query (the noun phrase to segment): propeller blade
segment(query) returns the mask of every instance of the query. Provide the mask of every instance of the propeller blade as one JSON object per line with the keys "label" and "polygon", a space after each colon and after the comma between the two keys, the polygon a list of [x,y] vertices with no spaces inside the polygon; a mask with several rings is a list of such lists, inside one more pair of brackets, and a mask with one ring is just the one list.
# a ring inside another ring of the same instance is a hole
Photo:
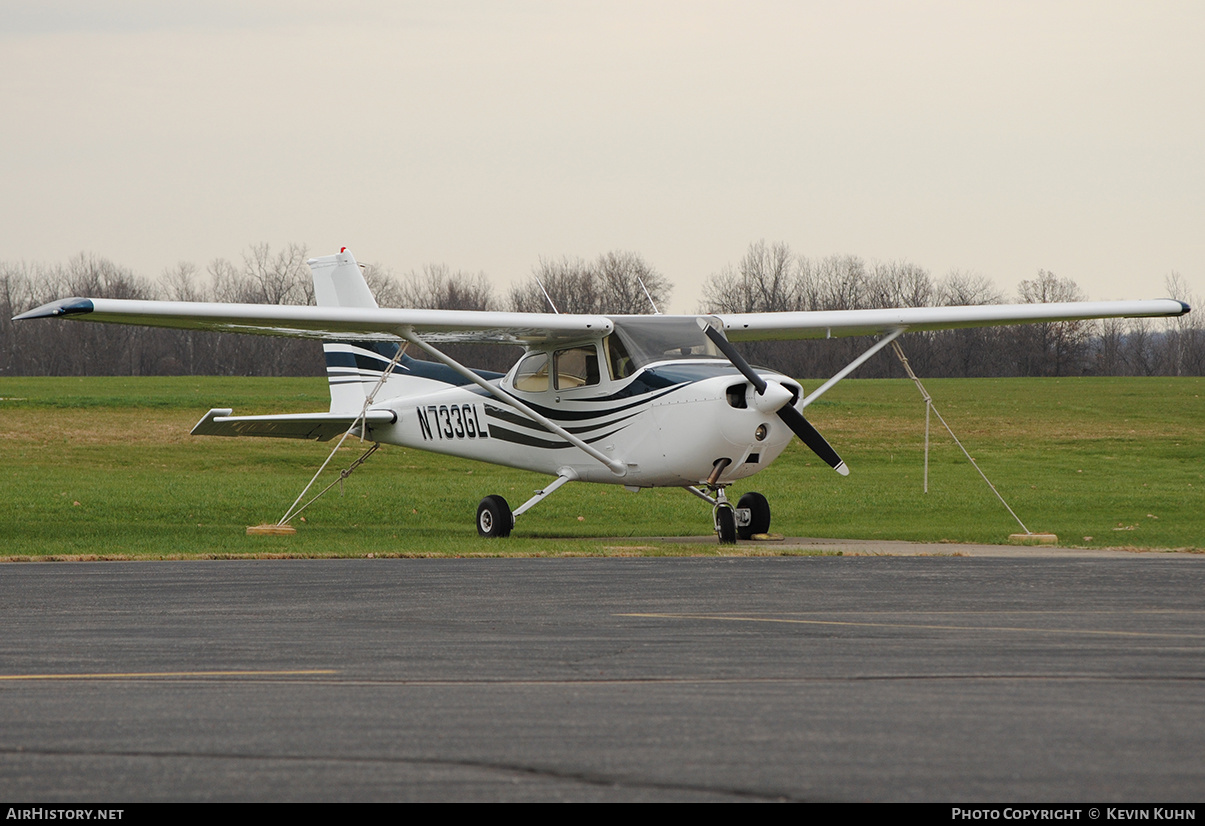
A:
{"label": "propeller blade", "polygon": [[824,461],[841,475],[845,476],[849,475],[849,468],[824,438],[804,417],[798,410],[788,404],[778,410],[777,414],[804,443]]}
{"label": "propeller blade", "polygon": [[[776,411],[780,419],[815,453],[841,475],[845,476],[849,475],[849,469],[841,458],[817,430],[788,402]],[[705,334],[754,387],[759,395],[765,394],[767,387],[767,382],[759,376],[722,333],[703,318],[698,318],[698,324]]]}
{"label": "propeller blade", "polygon": [[721,331],[712,326],[704,319],[699,318],[698,322],[704,333],[728,359],[751,383],[759,395],[765,392],[767,385],[764,379],[759,376],[727,339]]}

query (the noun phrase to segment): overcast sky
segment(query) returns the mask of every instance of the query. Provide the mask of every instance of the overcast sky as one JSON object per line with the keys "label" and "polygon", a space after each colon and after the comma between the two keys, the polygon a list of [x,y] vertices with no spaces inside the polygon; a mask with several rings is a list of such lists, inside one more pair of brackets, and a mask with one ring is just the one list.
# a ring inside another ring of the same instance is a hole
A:
{"label": "overcast sky", "polygon": [[783,241],[805,255],[856,254],[870,260],[908,259],[940,277],[953,268],[978,272],[1008,291],[1043,268],[1073,279],[1094,299],[1159,297],[1167,274],[1177,269],[1195,292],[1205,292],[1205,4],[1198,2],[654,2],[360,2],[4,0],[0,8],[0,182],[0,260],[58,263],[87,250],[153,278],[177,262],[235,258],[250,244],[303,242],[315,256],[347,246],[359,257],[402,272],[432,262],[489,275],[500,293],[543,257],[595,256],[613,249],[636,251],[677,285],[671,310],[694,311],[703,279],[741,256],[752,240]]}

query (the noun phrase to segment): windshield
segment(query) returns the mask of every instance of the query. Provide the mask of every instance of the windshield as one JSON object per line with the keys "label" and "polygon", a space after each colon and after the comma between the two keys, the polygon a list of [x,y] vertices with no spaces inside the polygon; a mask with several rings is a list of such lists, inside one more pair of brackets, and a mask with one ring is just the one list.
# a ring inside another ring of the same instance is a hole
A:
{"label": "windshield", "polygon": [[724,358],[699,327],[695,317],[679,318],[670,318],[662,316],[626,316],[611,318],[615,325],[615,332],[623,343],[635,367],[641,367],[652,362],[676,359]]}

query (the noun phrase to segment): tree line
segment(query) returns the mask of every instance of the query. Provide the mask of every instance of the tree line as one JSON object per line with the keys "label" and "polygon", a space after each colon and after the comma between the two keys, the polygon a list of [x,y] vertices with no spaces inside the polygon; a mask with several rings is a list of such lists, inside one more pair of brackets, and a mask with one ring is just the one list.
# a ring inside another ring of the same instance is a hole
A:
{"label": "tree line", "polygon": [[[312,340],[114,325],[66,323],[52,319],[12,323],[11,316],[66,296],[108,298],[275,304],[314,304],[307,248],[294,244],[274,252],[266,243],[246,249],[239,262],[217,258],[202,275],[193,264],[180,263],[152,282],[104,258],[81,253],[62,266],[0,262],[0,376],[67,375],[253,375],[274,376],[321,375],[326,371],[321,351]],[[594,259],[568,258],[541,260],[530,282],[513,287],[504,297],[496,294],[487,276],[433,263],[399,275],[378,264],[363,265],[365,279],[381,306],[432,309],[551,312],[554,305],[561,312],[626,314],[648,312],[668,302],[672,285],[635,253],[614,251]],[[477,368],[505,371],[519,357],[519,348],[505,345],[446,345],[449,355]]]}
{"label": "tree line", "polygon": [[[1014,303],[1047,303],[1088,300],[1075,281],[1041,269],[1034,278],[1020,281],[1016,295],[1010,297],[981,275],[956,270],[936,279],[924,268],[907,261],[869,262],[851,255],[814,259],[793,253],[786,243],[753,242],[742,258],[706,279],[700,313],[839,310]],[[1199,306],[1196,313],[1172,319],[1110,319],[908,333],[899,340],[915,371],[924,377],[1131,375],[1205,375],[1205,334]],[[744,344],[749,359],[800,377],[821,377],[835,373],[867,347],[865,340],[855,338],[829,341],[780,342],[770,341]],[[880,352],[854,374],[863,377],[903,376],[902,366],[888,352]],[[1166,296],[1197,305],[1180,274],[1172,273],[1165,281]]]}
{"label": "tree line", "polygon": [[[313,293],[306,248],[295,244],[276,251],[264,244],[248,248],[238,261],[215,259],[202,274],[192,263],[177,264],[153,282],[104,258],[82,254],[59,266],[0,262],[0,375],[322,375],[323,357],[315,342],[283,338],[39,320],[13,324],[10,316],[66,296],[278,304],[313,304]],[[939,279],[910,261],[871,262],[849,255],[814,259],[793,253],[787,244],[752,243],[742,258],[711,275],[704,284],[700,313],[829,310],[1083,300],[1085,295],[1073,281],[1045,271],[1019,283],[1016,296],[1008,296],[983,276],[955,271]],[[909,333],[900,340],[917,374],[927,377],[1122,375],[1205,375],[1205,333],[1197,313],[1176,319],[1090,321]],[[635,252],[611,251],[594,258],[540,259],[529,279],[498,296],[487,276],[433,263],[399,275],[376,263],[363,266],[366,279],[382,307],[616,314],[643,314],[666,309],[673,285]],[[804,378],[831,375],[868,345],[861,339],[741,344],[749,360]],[[505,371],[518,355],[517,348],[492,345],[450,345],[451,355],[475,367]],[[882,352],[855,373],[862,377],[902,376],[898,363]],[[1165,282],[1168,296],[1194,304],[1183,278],[1173,272]]]}

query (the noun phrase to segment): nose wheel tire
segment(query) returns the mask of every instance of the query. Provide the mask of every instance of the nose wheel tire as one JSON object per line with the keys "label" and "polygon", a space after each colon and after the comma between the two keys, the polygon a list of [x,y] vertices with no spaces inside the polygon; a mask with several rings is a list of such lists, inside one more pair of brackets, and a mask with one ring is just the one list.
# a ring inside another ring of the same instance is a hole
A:
{"label": "nose wheel tire", "polygon": [[738,537],[743,540],[749,540],[756,534],[763,534],[768,533],[771,519],[770,510],[766,497],[757,492],[748,492],[741,497],[738,503],[738,509],[748,509],[750,513],[750,520],[748,525],[738,529]]}
{"label": "nose wheel tire", "polygon": [[737,533],[735,512],[730,505],[719,505],[716,510],[715,515],[716,529],[720,545],[736,545]]}
{"label": "nose wheel tire", "polygon": [[492,538],[503,538],[509,536],[513,527],[514,519],[511,509],[503,497],[496,495],[491,495],[484,498],[479,504],[477,512],[477,529],[480,536]]}

